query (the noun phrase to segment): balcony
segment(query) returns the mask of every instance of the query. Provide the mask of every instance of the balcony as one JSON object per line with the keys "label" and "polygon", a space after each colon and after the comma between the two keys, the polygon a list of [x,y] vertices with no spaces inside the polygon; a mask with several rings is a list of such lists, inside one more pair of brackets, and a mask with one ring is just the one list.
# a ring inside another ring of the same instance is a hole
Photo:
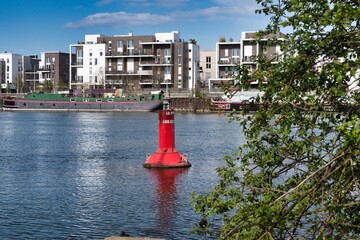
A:
{"label": "balcony", "polygon": [[143,85],[152,85],[153,84],[153,80],[151,79],[142,79],[141,81],[140,79],[140,84]]}
{"label": "balcony", "polygon": [[138,73],[140,75],[153,75],[153,71],[151,70],[139,70]]}
{"label": "balcony", "polygon": [[112,75],[118,76],[125,75],[153,75],[153,71],[151,70],[140,70],[138,71],[107,71],[106,70],[105,75],[109,76]]}
{"label": "balcony", "polygon": [[121,80],[116,80],[109,79],[105,80],[106,85],[107,84],[114,85],[122,85],[123,83],[123,81]]}
{"label": "balcony", "polygon": [[41,72],[49,72],[52,70],[48,67],[39,67],[38,71]]}
{"label": "balcony", "polygon": [[115,53],[113,56],[111,53],[107,53],[106,58],[114,58],[129,57],[133,57],[150,56],[154,56],[153,51],[151,50],[143,50],[139,51],[130,51],[116,52],[116,56]]}
{"label": "balcony", "polygon": [[255,58],[252,56],[245,56],[244,55],[243,62],[251,63],[255,63],[254,60],[255,62]]}
{"label": "balcony", "polygon": [[83,82],[83,80],[72,80],[71,83],[76,84],[82,84]]}

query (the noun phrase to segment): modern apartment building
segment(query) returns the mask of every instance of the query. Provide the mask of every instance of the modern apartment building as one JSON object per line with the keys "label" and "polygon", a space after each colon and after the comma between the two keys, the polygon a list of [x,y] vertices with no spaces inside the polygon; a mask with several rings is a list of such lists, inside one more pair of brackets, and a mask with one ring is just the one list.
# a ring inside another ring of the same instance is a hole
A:
{"label": "modern apartment building", "polygon": [[53,91],[61,91],[68,90],[70,81],[69,82],[70,76],[69,72],[70,68],[69,60],[71,54],[57,51],[52,51],[54,52],[48,51],[50,52],[42,52],[39,67],[37,71],[38,75],[38,79],[39,89],[50,91],[51,89],[43,89],[46,88],[52,88],[52,92]]}
{"label": "modern apartment building", "polygon": [[30,55],[28,56],[24,56],[22,57],[23,65],[23,73],[24,85],[22,89],[22,92],[34,92],[36,91],[36,87],[38,87],[39,77],[39,72],[37,72],[39,68],[39,64],[40,60],[37,55]]}
{"label": "modern apartment building", "polygon": [[69,54],[61,52],[43,52],[40,59],[35,55],[24,56],[19,54],[7,53],[0,53],[0,71],[1,93],[22,93],[40,91],[49,91],[68,90],[69,86],[69,71],[70,67],[69,62]]}
{"label": "modern apartment building", "polygon": [[155,35],[148,35],[136,36],[131,33],[127,35],[104,36],[99,34],[95,35],[85,35],[85,41],[70,45],[70,53],[73,53],[70,58],[71,68],[74,72],[70,71],[70,88],[74,90],[98,89],[120,89],[125,94],[133,94],[153,90],[163,90],[178,91],[184,89],[191,89],[195,84],[198,79],[199,46],[185,42],[180,39],[180,33],[176,31],[164,33],[155,33]]}
{"label": "modern apartment building", "polygon": [[22,55],[18,54],[3,52],[5,53],[0,53],[0,77],[1,89],[1,93],[13,92],[13,93],[17,92],[17,83],[22,76]]}
{"label": "modern apartment building", "polygon": [[[218,42],[216,45],[216,77],[209,79],[209,92],[215,93],[218,92],[224,92],[220,84],[229,82],[234,83],[235,80],[234,75],[238,74],[234,67],[238,65],[247,66],[252,72],[256,72],[257,66],[255,59],[260,53],[264,55],[275,64],[277,63],[281,54],[280,46],[276,45],[269,45],[269,39],[274,37],[273,34],[265,37],[259,41],[255,41],[256,32],[241,32],[241,40],[238,42]],[[258,82],[253,81],[250,86],[255,89],[258,87]],[[279,40],[283,40],[283,34],[280,33],[275,37]]]}

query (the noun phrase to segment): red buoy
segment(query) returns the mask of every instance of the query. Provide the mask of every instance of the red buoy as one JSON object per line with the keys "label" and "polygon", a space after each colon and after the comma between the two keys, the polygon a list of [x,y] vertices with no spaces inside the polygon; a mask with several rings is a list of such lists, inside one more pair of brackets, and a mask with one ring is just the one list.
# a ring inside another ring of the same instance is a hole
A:
{"label": "red buoy", "polygon": [[174,122],[174,111],[171,109],[158,110],[158,148],[156,152],[148,156],[144,164],[144,167],[151,168],[167,168],[186,167],[190,167],[191,165],[186,156],[178,152],[175,147]]}

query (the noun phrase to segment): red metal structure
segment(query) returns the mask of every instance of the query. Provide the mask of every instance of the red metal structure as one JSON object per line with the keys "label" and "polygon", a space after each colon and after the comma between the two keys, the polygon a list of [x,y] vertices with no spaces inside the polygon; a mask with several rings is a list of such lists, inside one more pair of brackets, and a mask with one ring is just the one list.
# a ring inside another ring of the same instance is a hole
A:
{"label": "red metal structure", "polygon": [[[171,109],[158,110],[158,148],[156,152],[148,156],[144,164],[144,167],[153,168],[166,168],[187,167],[191,167],[191,165],[187,158],[176,150],[175,145],[174,122],[174,111]],[[165,104],[163,108],[167,108],[167,104]]]}

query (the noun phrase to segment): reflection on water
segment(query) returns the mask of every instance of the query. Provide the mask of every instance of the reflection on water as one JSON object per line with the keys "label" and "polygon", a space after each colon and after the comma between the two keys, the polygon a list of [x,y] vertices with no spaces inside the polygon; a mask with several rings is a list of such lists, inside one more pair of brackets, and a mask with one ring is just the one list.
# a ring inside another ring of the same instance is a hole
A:
{"label": "reflection on water", "polygon": [[147,153],[153,152],[158,146],[157,132],[157,113],[85,113],[73,112],[51,113],[29,112],[0,112],[0,126],[2,130],[0,136],[0,239],[101,239],[113,235],[119,235],[122,230],[135,237],[146,237],[172,239],[199,239],[199,236],[187,236],[193,224],[198,222],[198,218],[189,205],[190,193],[194,191],[200,193],[208,191],[217,179],[215,169],[222,164],[221,158],[225,154],[230,154],[243,140],[236,124],[227,124],[227,118],[215,115],[176,114],[176,146],[179,151],[188,155],[193,167],[187,169],[166,169],[160,170],[143,168]]}
{"label": "reflection on water", "polygon": [[160,228],[162,229],[169,230],[174,223],[177,212],[177,208],[176,201],[178,197],[176,190],[176,185],[177,179],[181,177],[182,174],[186,174],[188,172],[188,168],[183,169],[179,168],[173,169],[147,169],[147,171],[154,180],[156,184],[156,191],[157,195],[154,198]]}

